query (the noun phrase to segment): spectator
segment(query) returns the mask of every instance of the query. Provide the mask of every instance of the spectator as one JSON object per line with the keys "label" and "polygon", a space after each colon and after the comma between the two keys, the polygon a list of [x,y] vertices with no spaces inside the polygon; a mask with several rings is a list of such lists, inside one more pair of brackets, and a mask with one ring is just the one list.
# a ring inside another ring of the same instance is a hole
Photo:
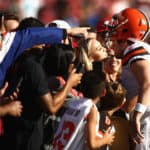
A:
{"label": "spectator", "polygon": [[[107,58],[105,60],[104,58],[103,65],[103,69],[106,74],[107,83],[108,82],[119,82],[121,83],[122,67],[122,63],[121,59],[116,58],[113,51],[111,49],[111,54],[109,51],[109,54]],[[126,112],[125,114],[124,108],[122,108],[120,109],[113,114],[121,117],[125,119],[127,119],[126,116],[126,114],[128,115]]]}
{"label": "spectator", "polygon": [[93,64],[91,63],[98,61],[102,61],[105,57],[106,59],[107,55],[106,48],[103,47],[99,41],[94,38],[90,38],[86,39],[82,38],[79,42],[78,40],[78,45],[75,49],[75,61],[74,59],[75,66],[78,66],[81,62],[82,66],[82,69],[83,67],[82,71],[88,71],[93,69]]}
{"label": "spectator", "polygon": [[101,131],[105,131],[107,128],[111,126],[111,132],[115,132],[115,139],[111,146],[110,147],[106,146],[101,150],[103,150],[107,148],[107,150],[110,148],[110,149],[115,150],[119,149],[121,145],[122,146],[123,145],[122,149],[127,150],[129,150],[129,138],[130,140],[129,131],[129,122],[124,119],[120,117],[114,116],[113,114],[123,106],[126,100],[125,95],[126,95],[126,91],[122,85],[118,82],[110,82],[106,84],[106,94],[105,96],[101,98],[101,100],[100,105],[101,103],[100,112],[101,116],[100,123],[100,129]]}
{"label": "spectator", "polygon": [[[85,97],[80,100],[76,100],[71,103],[68,107],[61,121],[54,137],[53,144],[53,149],[70,149],[75,150],[77,149],[82,150],[87,148],[94,149],[100,148],[102,146],[106,144],[110,144],[114,141],[114,136],[111,132],[110,134],[108,129],[103,138],[100,138],[98,134],[98,125],[99,117],[96,105],[95,104],[99,101],[101,96],[104,94],[105,86],[105,76],[103,72],[101,75],[97,75],[96,73],[91,71],[92,72],[86,72],[83,76],[83,77],[81,81],[81,91],[83,92],[84,96]],[[68,130],[67,139],[63,136],[66,129]]]}
{"label": "spectator", "polygon": [[121,77],[122,69],[122,64],[121,59],[116,58],[114,54],[113,53],[109,53],[108,57],[104,59],[103,64],[103,69],[106,74],[107,83],[108,82],[116,82],[120,81]]}

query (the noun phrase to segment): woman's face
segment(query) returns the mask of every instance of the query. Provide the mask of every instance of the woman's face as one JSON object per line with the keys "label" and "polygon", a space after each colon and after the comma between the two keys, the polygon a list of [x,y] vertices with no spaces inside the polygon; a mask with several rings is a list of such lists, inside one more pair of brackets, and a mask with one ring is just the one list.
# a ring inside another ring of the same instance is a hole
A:
{"label": "woman's face", "polygon": [[88,46],[89,52],[89,56],[92,60],[93,61],[100,61],[106,58],[107,56],[107,52],[106,48],[103,47],[100,42],[95,39],[91,39],[89,42]]}
{"label": "woman's face", "polygon": [[116,58],[114,55],[109,55],[104,61],[104,68],[105,72],[106,72],[110,74],[117,72],[119,72],[121,68],[122,62],[121,64],[121,59]]}

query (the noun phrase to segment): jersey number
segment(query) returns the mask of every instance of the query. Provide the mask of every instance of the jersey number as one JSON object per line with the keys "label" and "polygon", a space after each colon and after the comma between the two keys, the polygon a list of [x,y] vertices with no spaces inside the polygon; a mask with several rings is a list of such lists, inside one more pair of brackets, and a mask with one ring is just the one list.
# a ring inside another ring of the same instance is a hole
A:
{"label": "jersey number", "polygon": [[63,124],[62,128],[59,134],[56,135],[53,141],[53,147],[54,149],[63,150],[64,146],[66,145],[74,131],[75,127],[76,126],[72,123],[74,122],[69,121],[65,121]]}

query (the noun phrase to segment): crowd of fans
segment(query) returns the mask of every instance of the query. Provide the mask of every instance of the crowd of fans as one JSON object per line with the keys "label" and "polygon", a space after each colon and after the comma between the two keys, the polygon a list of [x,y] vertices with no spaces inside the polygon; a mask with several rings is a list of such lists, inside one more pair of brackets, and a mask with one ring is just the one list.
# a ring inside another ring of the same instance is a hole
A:
{"label": "crowd of fans", "polygon": [[[70,0],[47,0],[35,1],[36,5],[28,5],[28,1],[12,1],[7,0],[0,4],[1,11],[0,22],[0,124],[0,148],[7,150],[77,150],[93,149],[110,150],[119,150],[121,146],[123,150],[148,150],[149,136],[149,98],[149,69],[146,69],[149,64],[149,30],[148,13],[149,1],[139,1],[106,0],[106,4],[98,0],[77,0],[74,2]],[[132,22],[133,14],[142,20],[136,25],[136,18],[135,22],[127,25],[123,17],[129,17],[127,22]],[[26,14],[23,9],[29,10]],[[141,29],[137,28],[138,25],[142,26]],[[148,15],[143,14],[144,10]],[[132,27],[134,25],[136,32]],[[130,67],[133,73],[129,70]]]}

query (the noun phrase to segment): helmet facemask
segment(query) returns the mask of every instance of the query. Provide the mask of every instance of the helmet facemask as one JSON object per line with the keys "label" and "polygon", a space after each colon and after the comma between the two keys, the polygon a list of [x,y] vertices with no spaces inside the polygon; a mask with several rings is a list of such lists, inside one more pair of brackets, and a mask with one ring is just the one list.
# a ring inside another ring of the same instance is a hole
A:
{"label": "helmet facemask", "polygon": [[132,38],[140,40],[143,40],[146,36],[148,32],[149,28],[149,24],[148,19],[143,12],[140,11],[136,9],[132,8],[128,8],[122,11],[118,14],[112,17],[112,23],[113,27],[110,31],[109,29],[109,35],[111,39],[116,40],[127,40],[128,38]]}

